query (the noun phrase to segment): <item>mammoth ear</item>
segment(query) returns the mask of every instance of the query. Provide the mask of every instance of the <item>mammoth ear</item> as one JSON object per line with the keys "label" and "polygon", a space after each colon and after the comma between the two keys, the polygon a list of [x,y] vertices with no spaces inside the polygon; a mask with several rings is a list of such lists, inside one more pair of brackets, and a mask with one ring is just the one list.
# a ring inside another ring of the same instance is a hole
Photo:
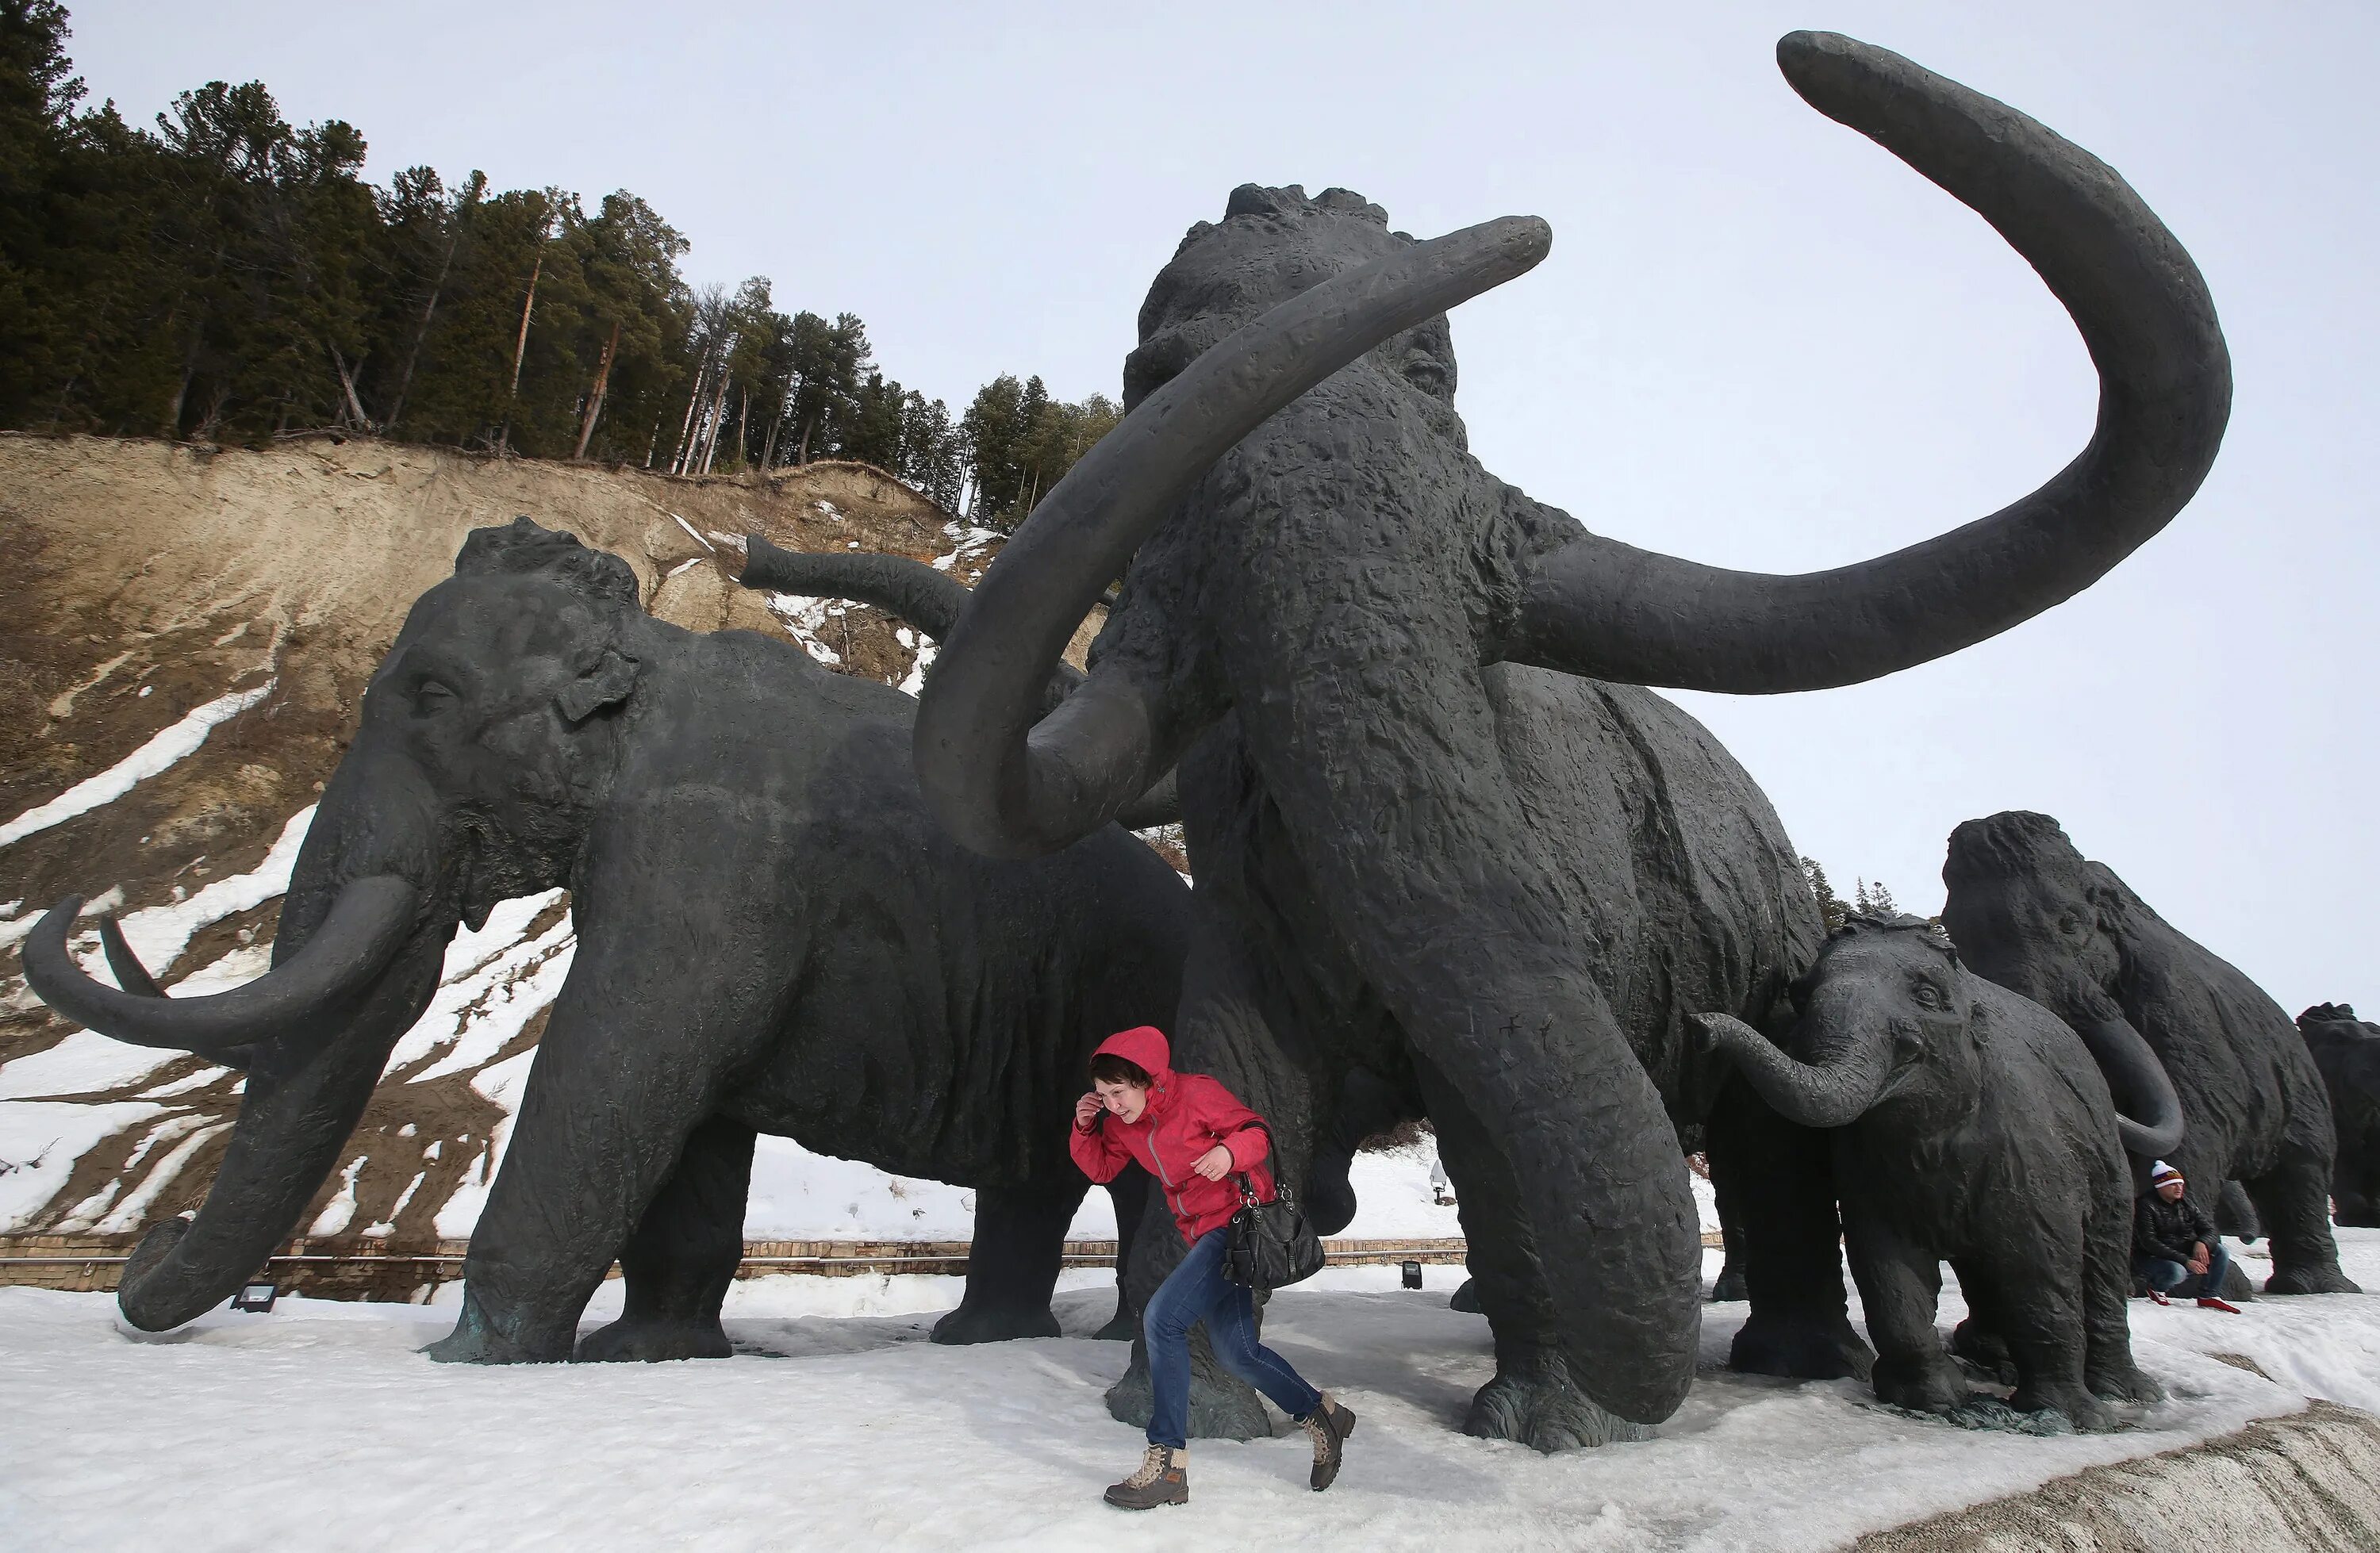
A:
{"label": "mammoth ear", "polygon": [[557,692],[554,702],[567,722],[576,725],[600,709],[624,701],[632,690],[640,667],[638,661],[606,646],[595,666]]}

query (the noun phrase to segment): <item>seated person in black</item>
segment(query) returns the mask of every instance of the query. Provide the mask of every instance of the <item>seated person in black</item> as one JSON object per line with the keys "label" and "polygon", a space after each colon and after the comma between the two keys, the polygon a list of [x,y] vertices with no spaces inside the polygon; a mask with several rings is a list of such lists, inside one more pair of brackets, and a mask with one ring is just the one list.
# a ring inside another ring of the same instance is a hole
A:
{"label": "seated person in black", "polygon": [[2186,1180],[2175,1167],[2158,1160],[2151,1171],[2151,1189],[2136,1201],[2133,1244],[2133,1270],[2146,1280],[2151,1299],[2162,1304],[2187,1281],[2195,1278],[2199,1306],[2237,1314],[2237,1307],[2219,1297],[2229,1259],[2209,1214],[2185,1195]]}

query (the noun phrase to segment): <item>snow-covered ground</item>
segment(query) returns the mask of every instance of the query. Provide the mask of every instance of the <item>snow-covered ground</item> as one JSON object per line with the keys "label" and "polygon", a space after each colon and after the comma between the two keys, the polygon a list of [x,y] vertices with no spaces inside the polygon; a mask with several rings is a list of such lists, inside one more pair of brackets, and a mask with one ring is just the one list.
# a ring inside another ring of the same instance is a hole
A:
{"label": "snow-covered ground", "polygon": [[[2300,1408],[2313,1395],[2380,1410],[2380,1295],[2259,1301],[2239,1316],[2134,1304],[2136,1351],[2172,1395],[2127,1432],[2088,1437],[1975,1433],[1882,1410],[1856,1382],[1793,1383],[1729,1375],[1719,1365],[1743,1306],[1708,1306],[1697,1387],[1655,1442],[1548,1457],[1456,1432],[1470,1393],[1491,1372],[1485,1322],[1445,1308],[1459,1269],[1429,1268],[1424,1292],[1397,1289],[1393,1268],[1333,1269],[1276,1298],[1267,1339],[1362,1415],[1340,1483],[1323,1497],[1307,1491],[1303,1438],[1193,1446],[1191,1504],[1129,1520],[1099,1504],[1098,1491],[1137,1460],[1139,1435],[1107,1417],[1100,1397],[1127,1351],[1084,1338],[1112,1308],[1108,1275],[1070,1272],[1059,1304],[1070,1337],[958,1350],[924,1341],[930,1316],[956,1299],[955,1279],[775,1277],[736,1285],[726,1311],[735,1358],[680,1365],[470,1369],[434,1366],[415,1351],[445,1331],[451,1309],[285,1301],[271,1315],[216,1314],[164,1339],[120,1330],[107,1296],[0,1289],[0,1541],[12,1547],[116,1548],[168,1539],[179,1553],[275,1546],[368,1548],[1199,1547],[1307,1544],[1352,1548],[1810,1549],[1840,1547],[1864,1532],[2022,1489],[2086,1466],[2176,1448]],[[2380,1289],[2380,1231],[2341,1232],[2350,1272]],[[600,1294],[589,1325],[617,1311],[615,1282]],[[2245,1355],[2274,1379],[2208,1357]]]}

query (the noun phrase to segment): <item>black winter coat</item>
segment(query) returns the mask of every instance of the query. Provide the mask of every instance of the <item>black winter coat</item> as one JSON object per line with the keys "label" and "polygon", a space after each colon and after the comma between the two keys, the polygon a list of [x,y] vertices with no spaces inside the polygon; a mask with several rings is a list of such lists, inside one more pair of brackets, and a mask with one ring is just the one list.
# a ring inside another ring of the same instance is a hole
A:
{"label": "black winter coat", "polygon": [[2152,1190],[2136,1199],[2132,1254],[2135,1261],[2164,1260],[2188,1264],[2194,1243],[2213,1247],[2218,1238],[2211,1217],[2186,1195],[2178,1202],[2168,1202]]}

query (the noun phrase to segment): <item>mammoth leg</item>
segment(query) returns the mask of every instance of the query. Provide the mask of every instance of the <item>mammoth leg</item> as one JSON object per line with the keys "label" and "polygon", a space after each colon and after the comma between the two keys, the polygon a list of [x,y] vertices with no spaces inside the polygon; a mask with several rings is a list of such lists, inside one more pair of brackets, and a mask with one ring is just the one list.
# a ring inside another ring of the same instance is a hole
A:
{"label": "mammoth leg", "polygon": [[[1517,1171],[1520,1208],[1532,1228],[1572,1378],[1610,1413],[1651,1425],[1673,1413],[1691,1384],[1699,1344],[1702,1247],[1682,1151],[1658,1094],[1591,973],[1604,952],[1585,931],[1587,881],[1572,879],[1545,843],[1507,769],[1488,688],[1469,650],[1472,626],[1421,581],[1396,568],[1339,562],[1301,575],[1299,599],[1279,601],[1309,615],[1293,628],[1312,649],[1293,676],[1266,662],[1233,668],[1234,676],[1269,688],[1238,708],[1247,743],[1311,880],[1323,914],[1410,1043],[1493,1129]],[[1283,479],[1282,502],[1337,500],[1324,468],[1320,491]]]}
{"label": "mammoth leg", "polygon": [[[2082,1285],[2085,1265],[2082,1225],[2070,1222],[2055,1226],[2060,1238],[1997,1249],[1988,1265],[1962,1264],[1961,1285],[1983,1282],[1996,1328],[2005,1339],[2020,1380],[2009,1404],[2021,1413],[2054,1409],[2065,1414],[2079,1429],[2093,1430],[2114,1426],[2116,1416],[2092,1392],[2085,1381],[2087,1348]],[[2040,1234],[2042,1225],[2027,1226],[2028,1234]]]}
{"label": "mammoth leg", "polygon": [[723,1299],[743,1256],[744,1224],[756,1134],[749,1126],[715,1114],[694,1128],[674,1171],[649,1205],[619,1256],[626,1291],[622,1317],[579,1341],[573,1357],[580,1361],[647,1361],[729,1357],[731,1349],[720,1319]]}
{"label": "mammoth leg", "polygon": [[2266,1294],[2283,1295],[2360,1292],[2360,1286],[2340,1270],[2329,1218],[2332,1161],[2326,1153],[2292,1139],[2284,1142],[2279,1160],[2271,1171],[2242,1183],[2260,1217],[2270,1246],[2275,1269],[2264,1286]]}
{"label": "mammoth leg", "polygon": [[1094,1336],[1096,1340],[1131,1341],[1140,1329],[1141,1306],[1133,1300],[1127,1279],[1135,1246],[1149,1205],[1151,1181],[1147,1172],[1132,1165],[1107,1185],[1117,1227],[1117,1248],[1115,1260],[1118,1303],[1114,1316]]}
{"label": "mammoth leg", "polygon": [[[1244,950],[1231,940],[1204,903],[1194,903],[1192,943],[1184,971],[1183,1003],[1172,1049],[1176,1070],[1210,1074],[1267,1119],[1272,1140],[1276,1178],[1296,1181],[1304,1170],[1309,1128],[1305,1086],[1281,1055],[1257,1001]],[[1201,1325],[1190,1334],[1192,1382],[1187,1434],[1192,1438],[1249,1438],[1269,1437],[1272,1424],[1257,1393],[1219,1364]],[[1135,1310],[1146,1312],[1151,1296],[1187,1252],[1166,1204],[1163,1191],[1148,1191],[1148,1207],[1135,1234],[1125,1275],[1125,1296]],[[1111,1417],[1145,1428],[1152,1415],[1153,1402],[1145,1331],[1135,1338],[1128,1371],[1105,1394]]]}
{"label": "mammoth leg", "polygon": [[1415,1064],[1443,1163],[1457,1191],[1458,1213],[1467,1244],[1469,1305],[1488,1316],[1495,1347],[1497,1374],[1475,1395],[1463,1427],[1471,1436],[1517,1441],[1545,1452],[1653,1438],[1653,1429],[1617,1418],[1588,1398],[1573,1382],[1561,1348],[1559,1323],[1521,1201],[1519,1179],[1512,1164],[1461,1096],[1426,1061]]}
{"label": "mammoth leg", "polygon": [[1888,1224],[1852,1204],[1845,1204],[1845,1242],[1876,1353],[1870,1377],[1875,1393],[1881,1401],[1915,1411],[1940,1413],[1954,1413],[1967,1401],[1969,1390],[1962,1372],[1942,1346],[1935,1323],[1940,1288],[1939,1257],[1910,1244]]}
{"label": "mammoth leg", "polygon": [[2163,1388],[2137,1365],[2130,1346],[2129,1304],[2131,1283],[2131,1254],[2132,1224],[2132,1203],[2119,1185],[2095,1204],[2085,1233],[2082,1299],[2086,1349],[2083,1382],[2093,1395],[2106,1401],[2150,1404],[2163,1399]]}
{"label": "mammoth leg", "polygon": [[[464,1300],[454,1332],[424,1351],[440,1363],[554,1362],[571,1357],[583,1308],[677,1167],[698,1126],[716,1111],[720,1076],[748,1064],[771,1028],[771,1010],[786,976],[782,943],[757,934],[725,933],[710,916],[678,910],[681,898],[735,903],[744,875],[731,849],[715,849],[722,876],[685,878],[684,893],[655,899],[640,867],[647,853],[599,836],[579,875],[580,941],[572,971],[552,1010],[505,1154],[466,1256]],[[667,855],[699,857],[703,849],[673,838]],[[619,902],[648,903],[651,909],[623,911]]]}
{"label": "mammoth leg", "polygon": [[930,1337],[938,1344],[966,1344],[1062,1335],[1050,1304],[1062,1262],[1064,1234],[1087,1189],[1087,1181],[1069,1164],[1065,1177],[1017,1185],[978,1188],[967,1280],[960,1305],[937,1321]]}
{"label": "mammoth leg", "polygon": [[1742,1371],[1803,1378],[1864,1377],[1871,1356],[1848,1320],[1830,1141],[1822,1132],[1793,1125],[1770,1108],[1739,1076],[1723,1085],[1706,1130],[1707,1153],[1727,1240],[1728,1267],[1734,1268],[1740,1256],[1750,1314],[1730,1345],[1730,1366]]}

